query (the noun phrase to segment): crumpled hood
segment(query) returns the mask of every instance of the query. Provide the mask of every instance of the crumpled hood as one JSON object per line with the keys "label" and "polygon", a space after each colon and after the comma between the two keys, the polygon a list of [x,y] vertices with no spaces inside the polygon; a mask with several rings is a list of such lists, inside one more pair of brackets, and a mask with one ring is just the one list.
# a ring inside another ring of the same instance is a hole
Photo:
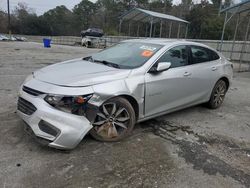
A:
{"label": "crumpled hood", "polygon": [[102,64],[90,62],[80,59],[77,59],[68,61],[51,65],[34,72],[35,79],[45,82],[57,85],[64,86],[73,87],[88,86],[102,83],[125,78],[130,74],[130,70],[124,69],[119,69],[107,66]]}

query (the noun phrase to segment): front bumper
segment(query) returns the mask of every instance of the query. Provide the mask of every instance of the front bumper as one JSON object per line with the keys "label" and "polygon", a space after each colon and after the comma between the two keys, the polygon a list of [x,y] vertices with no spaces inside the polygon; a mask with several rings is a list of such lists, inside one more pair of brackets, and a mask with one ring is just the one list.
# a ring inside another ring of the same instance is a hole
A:
{"label": "front bumper", "polygon": [[[48,142],[48,146],[60,149],[72,149],[78,145],[78,144],[89,131],[92,127],[91,123],[87,118],[83,116],[79,116],[61,111],[54,108],[46,102],[44,100],[42,96],[33,96],[21,90],[19,92],[19,97],[27,101],[35,106],[36,110],[30,115],[28,115],[19,110],[17,110],[18,115],[25,121],[32,130],[36,137],[44,139]],[[42,123],[41,122],[45,123],[51,127],[54,132],[41,130],[41,126],[38,125]]]}

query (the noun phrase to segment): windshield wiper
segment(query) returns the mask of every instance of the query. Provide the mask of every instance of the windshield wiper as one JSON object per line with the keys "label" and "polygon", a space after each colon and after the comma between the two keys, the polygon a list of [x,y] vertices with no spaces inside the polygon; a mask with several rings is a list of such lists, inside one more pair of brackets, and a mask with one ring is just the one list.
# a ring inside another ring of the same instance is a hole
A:
{"label": "windshield wiper", "polygon": [[84,60],[93,62],[92,56],[88,56],[81,59],[83,59]]}
{"label": "windshield wiper", "polygon": [[94,63],[95,62],[100,63],[105,65],[120,69],[120,66],[119,65],[108,61],[102,60],[100,60],[92,59]]}

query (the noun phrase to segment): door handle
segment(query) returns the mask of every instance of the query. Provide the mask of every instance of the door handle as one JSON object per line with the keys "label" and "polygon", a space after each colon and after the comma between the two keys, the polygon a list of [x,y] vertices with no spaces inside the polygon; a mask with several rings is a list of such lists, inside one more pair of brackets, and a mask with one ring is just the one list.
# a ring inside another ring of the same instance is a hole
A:
{"label": "door handle", "polygon": [[216,69],[218,68],[214,66],[213,68],[212,66],[212,71],[218,70]]}
{"label": "door handle", "polygon": [[192,74],[190,72],[186,72],[182,75],[186,76],[190,76]]}

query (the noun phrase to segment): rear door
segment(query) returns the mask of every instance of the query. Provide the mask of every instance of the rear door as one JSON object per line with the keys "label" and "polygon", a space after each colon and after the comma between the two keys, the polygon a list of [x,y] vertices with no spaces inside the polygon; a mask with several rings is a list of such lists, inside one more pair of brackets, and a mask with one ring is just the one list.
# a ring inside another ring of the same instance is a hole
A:
{"label": "rear door", "polygon": [[189,45],[190,51],[190,57],[191,55],[190,61],[189,70],[191,73],[191,78],[195,87],[193,87],[195,95],[196,95],[196,102],[200,102],[199,101],[203,102],[209,99],[211,91],[214,86],[215,83],[218,78],[219,73],[218,72],[220,68],[220,58],[217,54],[217,53],[207,48],[200,46],[191,45],[190,47]]}

